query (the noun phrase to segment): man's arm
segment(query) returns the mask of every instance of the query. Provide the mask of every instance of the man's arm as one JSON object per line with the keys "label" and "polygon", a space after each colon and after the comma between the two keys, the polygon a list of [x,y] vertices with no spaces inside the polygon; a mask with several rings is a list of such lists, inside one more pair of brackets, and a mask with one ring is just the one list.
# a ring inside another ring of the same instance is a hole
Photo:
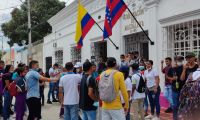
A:
{"label": "man's arm", "polygon": [[60,86],[59,89],[59,100],[61,104],[62,106],[63,104],[63,100],[64,102],[63,97],[63,87]]}
{"label": "man's arm", "polygon": [[88,90],[88,95],[91,99],[95,101],[99,99],[94,95],[93,88],[89,87]]}
{"label": "man's arm", "polygon": [[[129,105],[129,100],[127,91],[125,83],[123,74],[121,73],[120,73],[119,78],[119,87],[121,92],[124,99],[125,104],[124,108],[127,109],[128,109]],[[117,73],[115,74],[119,74],[119,73]]]}

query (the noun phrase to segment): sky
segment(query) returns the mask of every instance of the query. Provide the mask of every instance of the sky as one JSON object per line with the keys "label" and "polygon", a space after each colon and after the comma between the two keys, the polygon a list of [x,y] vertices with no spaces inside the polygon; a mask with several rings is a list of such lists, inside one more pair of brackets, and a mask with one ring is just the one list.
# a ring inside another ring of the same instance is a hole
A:
{"label": "sky", "polygon": [[[12,9],[21,6],[19,5],[23,3],[20,1],[25,1],[23,0],[19,1],[21,0],[0,0],[0,25],[5,22],[10,20],[11,18],[10,13],[12,10]],[[3,43],[5,50],[9,48],[9,46],[7,44],[8,39],[4,37],[4,45]],[[75,0],[59,0],[62,1],[66,2],[67,5],[74,1]],[[2,41],[1,43],[2,38],[0,37],[0,46],[2,46]],[[3,34],[1,31],[1,27],[0,29],[0,36],[2,36]]]}

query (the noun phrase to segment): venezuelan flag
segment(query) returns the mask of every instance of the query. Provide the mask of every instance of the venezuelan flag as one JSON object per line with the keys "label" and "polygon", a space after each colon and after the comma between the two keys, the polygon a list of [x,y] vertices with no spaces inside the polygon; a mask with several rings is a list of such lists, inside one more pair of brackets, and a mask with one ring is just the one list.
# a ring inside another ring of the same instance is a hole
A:
{"label": "venezuelan flag", "polygon": [[89,31],[95,23],[94,19],[93,19],[84,7],[79,3],[78,8],[78,13],[77,20],[76,31],[75,40],[77,44],[77,48],[81,48],[83,45],[83,40]]}

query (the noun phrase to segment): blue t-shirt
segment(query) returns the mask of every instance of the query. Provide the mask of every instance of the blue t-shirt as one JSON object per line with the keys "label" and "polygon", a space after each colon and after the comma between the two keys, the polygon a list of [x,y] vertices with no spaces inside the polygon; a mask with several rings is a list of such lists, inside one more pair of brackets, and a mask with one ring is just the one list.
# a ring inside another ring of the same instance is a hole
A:
{"label": "blue t-shirt", "polygon": [[37,72],[33,70],[31,70],[26,74],[25,79],[26,77],[27,89],[27,99],[28,99],[32,97],[40,98],[39,87],[39,82],[40,74]]}
{"label": "blue t-shirt", "polygon": [[15,81],[19,76],[17,72],[15,72],[14,74],[13,72],[12,79],[13,80]]}

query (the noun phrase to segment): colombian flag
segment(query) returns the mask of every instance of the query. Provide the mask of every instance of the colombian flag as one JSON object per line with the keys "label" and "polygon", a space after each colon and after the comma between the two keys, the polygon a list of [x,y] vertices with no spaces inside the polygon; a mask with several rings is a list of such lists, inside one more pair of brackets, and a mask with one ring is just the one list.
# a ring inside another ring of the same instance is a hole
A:
{"label": "colombian flag", "polygon": [[75,40],[77,44],[77,48],[79,48],[80,49],[83,45],[83,39],[84,39],[86,35],[95,23],[94,19],[93,19],[84,7],[79,3],[78,8],[78,14],[77,18],[76,33]]}

